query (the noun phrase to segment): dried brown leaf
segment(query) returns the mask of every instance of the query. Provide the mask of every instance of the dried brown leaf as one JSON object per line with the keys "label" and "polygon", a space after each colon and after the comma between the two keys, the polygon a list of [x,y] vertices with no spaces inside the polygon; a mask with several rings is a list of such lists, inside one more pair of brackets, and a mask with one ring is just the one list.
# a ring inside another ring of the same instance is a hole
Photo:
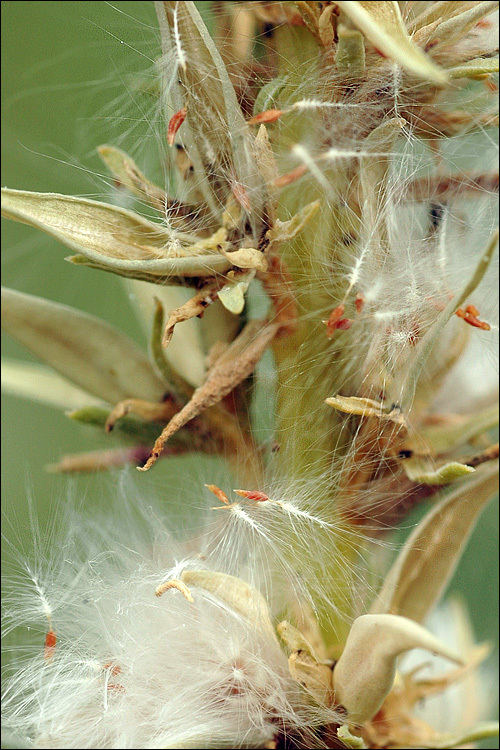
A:
{"label": "dried brown leaf", "polygon": [[216,282],[205,285],[197,294],[182,305],[169,313],[169,317],[164,332],[162,341],[162,345],[165,349],[171,341],[176,324],[190,319],[202,315],[208,305],[210,305],[217,297],[221,284]]}
{"label": "dried brown leaf", "polygon": [[150,457],[144,467],[137,467],[142,471],[146,471],[154,464],[161,453],[166,442],[178,430],[188,422],[209,407],[219,403],[222,399],[251,374],[260,358],[275,336],[279,326],[262,320],[249,323],[208,374],[206,380],[194,393],[190,401],[170,421],[156,441]]}

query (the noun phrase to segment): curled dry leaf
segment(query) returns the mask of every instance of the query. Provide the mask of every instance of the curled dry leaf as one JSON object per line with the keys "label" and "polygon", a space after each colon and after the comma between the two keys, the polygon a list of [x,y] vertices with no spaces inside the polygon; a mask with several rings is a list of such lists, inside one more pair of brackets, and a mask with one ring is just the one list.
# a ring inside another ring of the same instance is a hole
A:
{"label": "curled dry leaf", "polygon": [[138,397],[150,401],[160,401],[164,395],[165,385],[157,375],[146,356],[133,341],[104,321],[70,307],[30,295],[2,288],[2,326],[6,332],[20,342],[40,359],[81,388],[110,404],[132,397]]}
{"label": "curled dry leaf", "polygon": [[482,644],[472,648],[466,659],[465,663],[446,672],[437,676],[428,678],[416,679],[415,676],[423,666],[421,665],[411,672],[402,675],[402,681],[404,685],[405,698],[412,707],[417,704],[422,700],[430,696],[441,692],[471,673],[481,664],[491,651],[491,644]]}
{"label": "curled dry leaf", "polygon": [[193,297],[181,306],[170,312],[163,336],[162,343],[163,348],[167,347],[171,340],[176,324],[180,322],[186,321],[194,317],[201,316],[208,305],[210,305],[217,297],[221,284],[216,282],[207,284],[204,288]]}
{"label": "curled dry leaf", "polygon": [[156,588],[155,593],[156,597],[161,597],[165,592],[171,589],[175,589],[181,592],[186,599],[192,604],[194,600],[191,594],[190,590],[183,581],[176,579],[172,579],[161,584]]}
{"label": "curled dry leaf", "polygon": [[420,523],[410,535],[394,563],[370,610],[371,614],[392,613],[408,617],[417,622],[422,622],[441,595],[453,572],[480,513],[497,491],[498,466],[490,465],[477,471],[475,476],[444,497]]}
{"label": "curled dry leaf", "polygon": [[416,46],[409,36],[405,28],[398,3],[385,1],[356,2],[340,0],[337,4],[341,10],[363,33],[372,44],[386,56],[393,60],[408,72],[420,78],[440,84],[446,83],[447,79],[446,73],[433,63],[431,59]]}
{"label": "curled dry leaf", "polygon": [[283,222],[277,219],[272,227],[266,232],[266,238],[269,242],[269,250],[272,251],[276,250],[282,242],[288,241],[296,237],[304,228],[320,208],[321,200],[315,200],[296,213],[291,219]]}
{"label": "curled dry leaf", "polygon": [[318,661],[318,658],[311,644],[306,639],[301,631],[286,621],[283,621],[277,625],[277,631],[280,636],[290,651],[301,651]]}
{"label": "curled dry leaf", "polygon": [[370,720],[378,711],[393,685],[398,655],[415,648],[421,648],[435,653],[459,664],[461,660],[452,650],[420,625],[405,617],[387,614],[369,614],[358,617],[353,623],[341,656],[333,670],[333,685],[335,693],[335,703],[346,708],[348,724],[358,725]]}
{"label": "curled dry leaf", "polygon": [[328,661],[320,661],[312,646],[306,639],[302,632],[285,620],[277,625],[278,633],[292,653],[289,658],[289,668],[291,676],[320,704],[330,706],[333,700],[332,687],[332,663]]}
{"label": "curled dry leaf", "polygon": [[275,324],[269,324],[266,320],[250,322],[223,355],[219,359],[208,375],[206,380],[200,387],[195,390],[191,399],[170,421],[156,441],[149,459],[143,467],[137,467],[142,471],[146,471],[154,464],[161,453],[166,441],[188,422],[209,407],[218,403],[238,385],[250,375],[264,352],[276,334],[279,326]]}

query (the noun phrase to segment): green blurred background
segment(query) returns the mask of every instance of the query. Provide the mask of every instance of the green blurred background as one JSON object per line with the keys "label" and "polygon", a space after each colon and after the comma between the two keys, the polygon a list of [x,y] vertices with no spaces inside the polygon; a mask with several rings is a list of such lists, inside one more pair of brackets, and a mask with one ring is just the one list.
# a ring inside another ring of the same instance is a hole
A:
{"label": "green blurred background", "polygon": [[[94,148],[104,142],[122,147],[140,160],[141,167],[154,156],[160,123],[152,123],[154,104],[136,90],[141,81],[151,81],[152,65],[160,50],[154,10],[151,2],[9,2],[2,2],[2,184],[8,187],[106,198],[108,183]],[[28,504],[31,497],[42,535],[59,501],[68,495],[68,479],[44,471],[44,466],[59,460],[62,454],[111,446],[109,439],[90,428],[82,428],[54,409],[5,395],[3,405],[2,454],[3,458],[2,491],[5,536],[17,546],[29,551],[31,544]],[[2,220],[2,284],[74,306],[108,320],[144,345],[144,337],[119,278],[85,268],[74,268],[63,260],[68,250],[34,229]],[[460,594],[466,600],[477,639],[498,642],[498,506],[494,502],[483,514],[449,589]],[[179,512],[192,487],[203,479],[203,469],[191,460],[162,461],[154,471],[140,477],[143,488],[169,504],[169,513]],[[106,511],[114,491],[114,480],[108,475],[88,475],[71,480],[72,492],[84,496],[89,513]],[[18,344],[3,337],[3,356],[34,361]],[[210,481],[217,481],[225,472],[215,461],[210,462]],[[496,669],[497,649],[489,660],[492,671]],[[496,740],[483,743],[483,747],[499,747]],[[198,3],[205,13],[211,3]]]}

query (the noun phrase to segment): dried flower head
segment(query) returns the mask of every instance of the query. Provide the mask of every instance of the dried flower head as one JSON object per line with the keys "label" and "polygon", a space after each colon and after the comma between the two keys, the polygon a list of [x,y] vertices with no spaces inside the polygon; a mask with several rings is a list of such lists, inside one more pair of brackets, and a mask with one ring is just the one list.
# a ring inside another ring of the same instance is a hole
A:
{"label": "dried flower head", "polygon": [[[45,647],[17,664],[5,692],[6,726],[38,747],[304,747],[455,747],[496,732],[473,710],[471,726],[456,720],[445,729],[414,715],[418,701],[472,675],[488,649],[437,637],[425,625],[449,581],[477,519],[496,489],[498,449],[488,433],[498,420],[492,380],[483,356],[497,328],[486,295],[498,242],[493,219],[498,177],[489,164],[495,115],[493,74],[499,69],[489,23],[497,3],[295,2],[214,3],[214,28],[210,34],[194,2],[155,2],[162,42],[158,95],[171,174],[168,191],[152,183],[130,156],[110,144],[98,149],[117,186],[154,211],[156,217],[87,198],[2,189],[3,215],[40,229],[71,249],[70,263],[118,274],[150,308],[150,357],[110,324],[74,309],[12,290],[2,291],[4,329],[50,366],[35,386],[30,367],[8,362],[4,384],[10,391],[70,409],[70,418],[128,440],[129,446],[65,457],[51,469],[59,472],[98,471],[133,462],[142,473],[178,454],[197,452],[225,457],[233,478],[219,488],[208,475],[199,485],[197,531],[178,539],[167,523],[140,513],[141,536],[132,513],[113,508],[113,530],[82,517],[82,540],[66,542],[63,555],[43,575],[24,562],[29,591],[9,593],[9,628],[32,620],[45,627]],[[422,500],[434,502],[384,575],[380,558],[390,530]],[[399,665],[401,655],[422,648],[455,664],[446,673],[428,679]],[[461,167],[457,152],[472,137],[480,150],[474,170]],[[263,442],[254,411],[259,396],[272,422],[272,439]],[[480,372],[487,398],[480,399],[471,382]]]}

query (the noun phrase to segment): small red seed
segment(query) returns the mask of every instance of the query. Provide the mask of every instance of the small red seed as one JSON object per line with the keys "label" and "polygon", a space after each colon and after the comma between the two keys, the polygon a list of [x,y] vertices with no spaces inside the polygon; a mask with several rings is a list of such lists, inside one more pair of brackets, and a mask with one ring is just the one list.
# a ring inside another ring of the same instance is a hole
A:
{"label": "small red seed", "polygon": [[174,144],[175,136],[180,127],[184,121],[188,110],[184,107],[173,115],[170,119],[168,124],[167,135],[167,142],[170,147]]}
{"label": "small red seed", "polygon": [[269,500],[269,497],[265,493],[258,491],[248,491],[242,490],[236,489],[238,490],[234,490],[235,493],[247,499],[252,500],[258,502],[264,502]]}
{"label": "small red seed", "polygon": [[258,124],[267,123],[271,123],[276,121],[280,118],[284,111],[277,109],[272,109],[259,113],[247,120],[247,124],[253,125]]}
{"label": "small red seed", "polygon": [[351,326],[353,321],[350,319],[345,318],[347,319],[341,319],[336,325],[336,329],[339,330],[348,330]]}
{"label": "small red seed", "polygon": [[274,186],[278,188],[284,187],[290,184],[299,179],[306,173],[308,169],[306,165],[300,165],[294,169],[290,172],[280,176],[274,182]]}
{"label": "small red seed", "polygon": [[345,309],[345,304],[340,304],[334,308],[331,312],[327,322],[327,326],[331,326],[336,323],[341,319]]}
{"label": "small red seed", "polygon": [[478,319],[479,311],[474,305],[468,305],[465,310],[458,308],[455,313],[458,317],[462,318],[465,322],[474,327],[478,328],[482,330],[491,330],[491,326],[485,321]]}
{"label": "small red seed", "polygon": [[238,182],[232,182],[232,192],[234,197],[239,204],[247,213],[251,213],[251,204],[246,190],[242,184]]}
{"label": "small red seed", "polygon": [[53,658],[55,651],[57,641],[57,637],[54,631],[51,628],[47,633],[45,637],[44,650],[44,659],[49,660]]}
{"label": "small red seed", "polygon": [[362,293],[358,293],[356,296],[355,301],[355,305],[357,313],[361,313],[363,309],[365,303],[365,299]]}
{"label": "small red seed", "polygon": [[474,305],[470,304],[468,304],[465,310],[466,314],[477,316],[479,315],[479,311]]}
{"label": "small red seed", "polygon": [[344,304],[341,304],[333,309],[327,321],[325,320],[327,337],[332,338],[336,330],[346,330],[350,328],[353,321],[347,318],[342,318],[345,308]]}
{"label": "small red seed", "polygon": [[229,505],[229,501],[226,494],[219,488],[215,485],[211,484],[205,484],[205,488],[206,487],[223,503],[227,505]]}

